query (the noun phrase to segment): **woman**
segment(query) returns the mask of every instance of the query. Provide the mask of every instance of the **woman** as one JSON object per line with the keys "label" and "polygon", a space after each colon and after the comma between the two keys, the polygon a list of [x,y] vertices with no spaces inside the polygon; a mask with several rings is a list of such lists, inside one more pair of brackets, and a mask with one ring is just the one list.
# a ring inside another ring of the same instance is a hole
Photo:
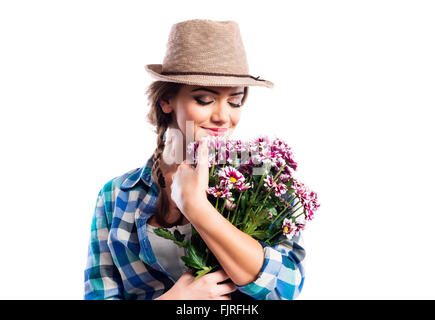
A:
{"label": "woman", "polygon": [[[209,135],[221,135],[229,137],[240,120],[242,107],[247,97],[249,86],[274,87],[272,82],[249,75],[246,56],[237,23],[233,21],[216,21],[195,19],[177,23],[172,27],[163,64],[146,66],[147,71],[158,80],[151,84],[147,92],[151,108],[147,119],[156,127],[157,139],[157,148],[144,167],[130,171],[107,182],[99,193],[93,220],[87,266],[85,272],[85,299],[289,299],[294,299],[302,288],[304,277],[303,261],[305,254],[299,235],[274,247],[264,246],[232,225],[207,201],[206,190],[208,186],[207,145],[201,140],[199,151],[200,161],[195,169],[186,162],[186,145],[189,139],[199,140]],[[223,270],[209,273],[194,281],[192,273],[184,265],[180,258],[185,252],[170,241],[156,236],[152,229],[159,227],[175,229],[189,237],[192,224],[222,265]]]}

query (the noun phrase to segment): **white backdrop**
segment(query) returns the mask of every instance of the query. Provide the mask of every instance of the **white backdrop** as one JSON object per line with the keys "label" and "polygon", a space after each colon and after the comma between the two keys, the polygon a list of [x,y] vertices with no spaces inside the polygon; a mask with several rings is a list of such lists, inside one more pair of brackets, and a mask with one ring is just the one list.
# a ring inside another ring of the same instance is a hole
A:
{"label": "white backdrop", "polygon": [[175,22],[197,18],[238,21],[240,27],[252,75],[274,81],[275,88],[252,87],[236,135],[247,137],[262,133],[279,136],[293,146],[300,178],[319,194],[321,208],[304,233],[306,256],[306,281],[300,299],[434,299],[435,280],[433,182],[435,178],[434,125],[435,89],[435,4],[431,1],[92,1],[0,1],[0,102],[1,164],[0,299],[83,299],[83,278],[91,220],[98,192],[105,182],[129,170],[142,166],[155,147],[155,137],[145,120],[147,110],[145,88],[152,80],[144,70],[145,63],[162,63],[169,29]]}

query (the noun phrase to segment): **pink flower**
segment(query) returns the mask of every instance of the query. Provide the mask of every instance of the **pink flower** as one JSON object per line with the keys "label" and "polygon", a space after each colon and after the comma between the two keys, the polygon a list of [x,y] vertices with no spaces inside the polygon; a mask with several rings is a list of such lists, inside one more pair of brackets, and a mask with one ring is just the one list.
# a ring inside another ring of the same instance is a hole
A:
{"label": "pink flower", "polygon": [[229,211],[230,209],[230,211],[235,209],[236,208],[236,204],[228,200],[225,202],[225,206]]}
{"label": "pink flower", "polygon": [[234,187],[232,186],[242,187],[243,184],[245,180],[245,177],[236,169],[232,167],[227,166],[219,170],[218,174],[221,178],[221,182],[222,182],[230,189]]}
{"label": "pink flower", "polygon": [[252,187],[251,183],[245,183],[247,184],[242,184],[238,186],[238,190],[241,191],[245,191]]}
{"label": "pink flower", "polygon": [[279,177],[279,180],[283,183],[288,183],[290,181],[291,177],[291,175],[283,173],[281,173]]}
{"label": "pink flower", "polygon": [[285,194],[287,191],[287,186],[285,184],[281,183],[277,184],[277,185],[275,189],[275,194],[276,196],[280,196],[281,194]]}
{"label": "pink flower", "polygon": [[318,202],[317,195],[318,194],[308,189],[304,184],[299,181],[295,179],[294,178],[293,186],[294,184],[295,191],[299,198],[301,203],[304,208],[305,215],[308,220],[312,220],[314,215],[314,212],[321,206]]}
{"label": "pink flower", "polygon": [[277,183],[268,175],[267,174],[264,180],[265,181],[264,185],[269,192],[272,188],[273,189],[276,196],[281,196],[279,195],[284,194],[287,192],[287,188],[285,184],[281,183]]}
{"label": "pink flower", "polygon": [[207,193],[212,195],[216,197],[217,198],[219,198],[234,199],[231,197],[232,195],[227,188],[220,186],[216,186],[218,187],[211,187],[207,189]]}
{"label": "pink flower", "polygon": [[275,183],[272,178],[268,175],[266,175],[266,177],[264,179],[265,182],[264,185],[269,191],[272,188],[274,188],[276,184]]}
{"label": "pink flower", "polygon": [[298,233],[298,230],[295,224],[289,219],[285,218],[283,221],[282,230],[283,230],[283,234],[289,239],[291,239],[294,235]]}

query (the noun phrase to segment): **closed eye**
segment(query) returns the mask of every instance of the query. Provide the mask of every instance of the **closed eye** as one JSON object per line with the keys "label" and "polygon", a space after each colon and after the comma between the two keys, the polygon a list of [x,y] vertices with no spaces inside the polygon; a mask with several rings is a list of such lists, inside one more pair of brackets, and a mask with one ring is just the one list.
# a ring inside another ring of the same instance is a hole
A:
{"label": "closed eye", "polygon": [[[194,97],[194,98],[197,102],[198,104],[203,105],[207,105],[213,102],[213,101],[206,102],[201,100],[200,97]],[[241,104],[237,104],[229,102],[228,102],[232,107],[237,108],[241,107]]]}

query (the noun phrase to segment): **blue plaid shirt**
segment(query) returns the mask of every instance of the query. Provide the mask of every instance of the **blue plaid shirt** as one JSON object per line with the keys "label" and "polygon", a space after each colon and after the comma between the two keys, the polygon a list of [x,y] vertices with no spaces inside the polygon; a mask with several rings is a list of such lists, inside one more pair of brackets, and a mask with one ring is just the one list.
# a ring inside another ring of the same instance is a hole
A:
{"label": "blue plaid shirt", "polygon": [[[145,166],[130,171],[107,182],[99,192],[92,221],[86,268],[84,274],[85,299],[155,299],[170,289],[177,280],[162,267],[156,259],[147,236],[146,227],[147,220],[155,213],[158,191],[151,172],[152,166],[152,157],[150,157]],[[267,246],[262,243],[265,257],[261,271],[254,281],[244,286],[237,286],[238,290],[251,298],[258,300],[288,300],[296,298],[303,287],[304,277],[303,261],[305,256],[305,251],[302,246],[302,240],[300,234],[275,246]]]}

